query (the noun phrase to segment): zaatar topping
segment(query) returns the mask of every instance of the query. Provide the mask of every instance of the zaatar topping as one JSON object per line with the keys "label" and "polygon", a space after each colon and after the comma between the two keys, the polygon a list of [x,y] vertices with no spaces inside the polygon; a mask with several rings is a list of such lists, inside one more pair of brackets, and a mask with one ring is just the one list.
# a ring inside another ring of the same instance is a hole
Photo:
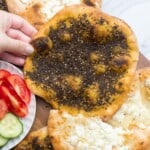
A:
{"label": "zaatar topping", "polygon": [[[103,33],[99,34],[102,25],[110,26],[108,21],[103,18],[97,19],[96,24],[97,28],[95,28],[90,22],[86,14],[82,14],[76,19],[70,17],[63,20],[59,21],[56,28],[50,27],[48,36],[50,41],[52,42],[51,47],[47,45],[49,45],[46,38],[42,37],[32,42],[38,53],[35,52],[32,56],[34,69],[32,73],[28,72],[26,73],[34,82],[34,80],[45,85],[46,88],[53,89],[56,93],[56,101],[61,105],[66,105],[75,107],[86,111],[90,111],[94,109],[98,106],[109,105],[115,100],[111,96],[119,92],[115,86],[118,80],[122,77],[119,71],[116,71],[123,66],[127,66],[128,64],[126,60],[121,61],[120,58],[123,56],[128,54],[128,46],[126,37],[122,31],[120,30],[118,26],[114,24],[110,29],[108,27],[107,36],[103,36]],[[122,73],[126,71],[126,69],[122,69]],[[77,88],[73,85],[77,83]],[[44,45],[40,41],[44,41]]]}

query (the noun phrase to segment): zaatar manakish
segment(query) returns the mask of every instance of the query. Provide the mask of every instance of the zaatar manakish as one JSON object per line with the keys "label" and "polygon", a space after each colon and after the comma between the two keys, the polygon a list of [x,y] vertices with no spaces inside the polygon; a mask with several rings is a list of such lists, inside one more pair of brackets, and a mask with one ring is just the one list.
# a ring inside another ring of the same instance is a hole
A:
{"label": "zaatar manakish", "polygon": [[126,98],[133,76],[135,72],[139,53],[135,36],[129,26],[121,20],[104,13],[95,8],[82,5],[73,5],[65,8],[58,13],[47,23],[44,26],[33,39],[32,43],[35,49],[34,53],[28,57],[24,67],[24,74],[27,83],[31,91],[44,99],[54,107],[52,108],[64,110],[73,114],[82,113],[88,116],[100,116],[102,119],[107,120],[112,117],[115,112],[120,108]]}

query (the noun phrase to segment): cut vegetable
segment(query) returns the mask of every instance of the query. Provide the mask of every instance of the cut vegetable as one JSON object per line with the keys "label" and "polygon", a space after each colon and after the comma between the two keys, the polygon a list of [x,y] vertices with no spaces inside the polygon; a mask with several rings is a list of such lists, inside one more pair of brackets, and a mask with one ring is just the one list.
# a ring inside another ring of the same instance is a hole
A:
{"label": "cut vegetable", "polygon": [[1,120],[0,121],[0,135],[5,138],[14,138],[20,135],[23,131],[23,125],[21,121],[16,116],[11,113],[7,113],[3,119]]}
{"label": "cut vegetable", "polygon": [[21,99],[26,103],[29,103],[30,101],[31,94],[30,91],[27,86],[23,78],[22,79],[19,75],[13,74],[9,76],[8,75],[7,79],[13,87],[16,92]]}
{"label": "cut vegetable", "polygon": [[8,110],[13,113],[19,117],[24,117],[26,116],[28,112],[28,108],[26,103],[19,97],[13,87],[6,78],[4,80],[3,78],[3,83],[1,84],[0,89],[1,97],[7,101],[8,106]]}
{"label": "cut vegetable", "polygon": [[0,79],[5,78],[3,77],[8,77],[11,73],[9,71],[2,69],[0,69]]}
{"label": "cut vegetable", "polygon": [[0,97],[0,120],[3,118],[8,111],[8,108],[7,104],[4,99]]}
{"label": "cut vegetable", "polygon": [[10,139],[6,138],[5,138],[1,136],[0,136],[0,147],[4,146],[8,141]]}

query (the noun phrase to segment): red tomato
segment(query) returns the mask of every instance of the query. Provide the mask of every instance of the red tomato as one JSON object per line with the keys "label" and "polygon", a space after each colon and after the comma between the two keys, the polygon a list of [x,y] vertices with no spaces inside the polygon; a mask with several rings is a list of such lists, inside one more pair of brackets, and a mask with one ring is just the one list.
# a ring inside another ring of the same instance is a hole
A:
{"label": "red tomato", "polygon": [[8,106],[8,110],[10,111],[19,117],[24,117],[26,116],[28,112],[28,108],[25,102],[23,101],[22,100],[17,94],[15,90],[14,90],[12,86],[6,78],[4,78],[1,87],[0,85],[0,90],[1,96],[4,100],[5,99],[6,102]]}
{"label": "red tomato", "polygon": [[9,71],[2,69],[0,69],[0,79],[1,79],[10,75],[11,73]]}
{"label": "red tomato", "polygon": [[7,78],[10,83],[13,87],[18,95],[19,96],[20,96],[22,100],[26,103],[29,103],[30,102],[31,94],[31,93],[26,84],[24,80],[25,79],[22,79],[19,75],[13,74],[7,77]]}
{"label": "red tomato", "polygon": [[2,119],[8,111],[8,107],[5,101],[3,100],[5,99],[0,99],[0,119]]}

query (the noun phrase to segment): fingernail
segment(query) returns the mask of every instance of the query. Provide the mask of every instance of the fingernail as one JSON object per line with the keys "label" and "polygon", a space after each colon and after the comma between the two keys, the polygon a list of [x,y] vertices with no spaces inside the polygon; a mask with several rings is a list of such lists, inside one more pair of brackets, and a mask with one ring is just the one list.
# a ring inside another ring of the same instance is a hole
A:
{"label": "fingernail", "polygon": [[32,53],[34,50],[35,49],[31,46],[27,46],[26,49],[27,54],[28,53]]}

